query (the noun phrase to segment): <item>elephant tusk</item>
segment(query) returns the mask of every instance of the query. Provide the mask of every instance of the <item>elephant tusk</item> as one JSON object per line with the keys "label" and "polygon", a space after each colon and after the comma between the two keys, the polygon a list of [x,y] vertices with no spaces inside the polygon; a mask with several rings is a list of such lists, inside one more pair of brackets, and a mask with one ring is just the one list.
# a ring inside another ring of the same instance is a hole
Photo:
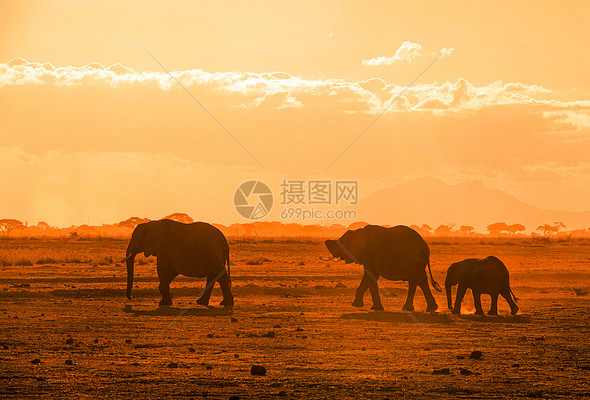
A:
{"label": "elephant tusk", "polygon": [[123,263],[121,262],[126,262],[127,260],[133,256],[133,254],[129,254],[129,255],[122,259],[117,262]]}
{"label": "elephant tusk", "polygon": [[325,261],[338,261],[340,260],[336,257],[329,258],[325,258],[319,257],[320,260]]}

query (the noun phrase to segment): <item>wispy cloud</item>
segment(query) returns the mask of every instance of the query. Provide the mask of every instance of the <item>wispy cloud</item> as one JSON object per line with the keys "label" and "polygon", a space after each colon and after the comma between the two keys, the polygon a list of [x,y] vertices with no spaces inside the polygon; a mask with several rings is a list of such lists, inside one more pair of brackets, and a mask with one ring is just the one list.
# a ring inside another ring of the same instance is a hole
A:
{"label": "wispy cloud", "polygon": [[[257,73],[245,72],[208,72],[197,69],[170,72],[184,86],[219,97],[228,107],[274,109],[316,107],[320,104],[338,109],[345,113],[378,113],[404,90],[403,86],[395,84],[376,78],[353,82],[340,79],[309,80],[282,72]],[[565,102],[550,98],[552,91],[539,85],[510,82],[495,81],[483,86],[476,86],[465,79],[461,78],[454,82],[449,81],[419,84],[407,89],[387,112],[429,111],[435,113],[454,113],[480,109],[491,106],[514,104],[542,105],[545,111],[571,110],[577,112],[565,114],[547,113],[547,117],[586,128],[590,109],[590,101]],[[168,74],[161,72],[140,72],[120,64],[116,64],[106,67],[98,63],[92,63],[79,67],[72,66],[56,67],[49,63],[35,63],[19,58],[0,65],[0,87],[11,85],[95,86],[104,85],[115,88],[137,85],[151,85],[162,90],[169,90],[176,85]],[[418,45],[413,44],[400,47],[394,57],[409,58]],[[449,54],[452,49],[442,49],[442,53]]]}
{"label": "wispy cloud", "polygon": [[[413,63],[424,56],[422,52],[423,48],[420,44],[406,41],[394,52],[396,53],[392,56],[382,56],[363,60],[361,65],[370,66],[388,66],[399,63]],[[453,48],[443,48],[437,53],[436,51],[433,55],[435,56],[440,55],[440,57],[445,57],[453,53],[455,49]]]}

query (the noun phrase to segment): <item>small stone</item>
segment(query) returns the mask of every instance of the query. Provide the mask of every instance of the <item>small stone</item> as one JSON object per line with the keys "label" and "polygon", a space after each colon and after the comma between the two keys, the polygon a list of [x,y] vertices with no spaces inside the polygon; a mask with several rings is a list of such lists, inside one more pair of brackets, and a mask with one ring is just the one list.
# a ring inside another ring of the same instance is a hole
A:
{"label": "small stone", "polygon": [[469,357],[471,359],[482,359],[480,358],[484,355],[483,354],[481,351],[477,350],[471,353]]}
{"label": "small stone", "polygon": [[192,347],[190,347],[188,348],[189,352],[193,353],[197,351]]}
{"label": "small stone", "polygon": [[276,329],[282,328],[281,327],[281,325],[277,324],[272,327]]}
{"label": "small stone", "polygon": [[366,351],[366,347],[362,347],[361,350],[361,351],[365,352],[363,351]]}
{"label": "small stone", "polygon": [[287,395],[286,391],[282,390],[280,391],[279,391],[277,395],[281,397],[283,397],[287,396]]}
{"label": "small stone", "polygon": [[458,355],[455,357],[459,360],[465,359],[465,356],[459,355]]}
{"label": "small stone", "polygon": [[131,339],[127,339],[126,338],[125,343],[130,344],[128,343],[132,343],[132,340]]}
{"label": "small stone", "polygon": [[46,380],[46,379],[42,377],[38,377],[37,379],[36,377],[36,381],[38,381],[42,382]]}
{"label": "small stone", "polygon": [[304,331],[305,330],[299,327],[298,327],[294,330],[298,332]]}
{"label": "small stone", "polygon": [[443,368],[441,369],[434,369],[432,373],[434,375],[450,375],[450,369],[448,368]]}
{"label": "small stone", "polygon": [[463,375],[464,375],[468,376],[473,374],[473,372],[466,368],[461,368],[460,370],[460,374]]}
{"label": "small stone", "polygon": [[95,339],[94,342],[94,343],[98,343],[99,341],[99,339]]}
{"label": "small stone", "polygon": [[276,336],[275,332],[273,331],[269,331],[265,334],[260,335],[263,337],[271,338],[275,338]]}
{"label": "small stone", "polygon": [[516,363],[512,364],[513,369],[514,368],[516,368],[520,367],[520,364],[519,363]]}
{"label": "small stone", "polygon": [[346,285],[342,284],[344,283],[338,282],[335,287],[338,288],[346,288]]}
{"label": "small stone", "polygon": [[134,362],[129,365],[134,366],[138,366],[141,364],[137,362]]}
{"label": "small stone", "polygon": [[541,337],[536,337],[535,340],[538,341],[545,341],[545,337],[543,336],[539,336]]}
{"label": "small stone", "polygon": [[206,368],[206,370],[211,370],[214,368],[210,365],[207,365]]}
{"label": "small stone", "polygon": [[167,367],[170,368],[178,368],[178,364],[176,362],[172,362],[170,363],[169,363]]}
{"label": "small stone", "polygon": [[238,321],[238,319],[234,317],[231,317],[231,323],[237,323]]}
{"label": "small stone", "polygon": [[66,344],[71,345],[75,342],[74,341],[73,338],[67,338],[66,340]]}
{"label": "small stone", "polygon": [[239,354],[234,354],[234,358],[239,358]]}
{"label": "small stone", "polygon": [[209,333],[211,334],[207,334],[207,338],[214,338],[215,336],[216,335]]}
{"label": "small stone", "polygon": [[65,365],[73,365],[73,361],[71,359],[67,359],[66,361],[65,359]]}
{"label": "small stone", "polygon": [[32,360],[31,363],[34,364],[40,364],[41,362],[39,358],[36,358]]}
{"label": "small stone", "polygon": [[253,365],[251,368],[251,374],[253,375],[257,375],[261,376],[266,375],[266,371],[267,372],[265,367],[260,365]]}
{"label": "small stone", "polygon": [[300,312],[299,316],[300,314],[301,316],[306,314],[303,313],[305,312]]}

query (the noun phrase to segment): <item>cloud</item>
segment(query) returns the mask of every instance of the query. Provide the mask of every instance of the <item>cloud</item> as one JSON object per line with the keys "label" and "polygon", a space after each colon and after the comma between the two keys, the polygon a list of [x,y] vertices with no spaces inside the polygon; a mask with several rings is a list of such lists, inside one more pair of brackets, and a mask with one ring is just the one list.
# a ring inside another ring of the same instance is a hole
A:
{"label": "cloud", "polygon": [[449,55],[453,53],[455,49],[453,48],[442,48],[440,51],[441,58]]}
{"label": "cloud", "polygon": [[260,107],[267,107],[272,109],[293,108],[299,108],[304,105],[296,98],[291,96],[289,91],[285,90],[279,90],[277,91],[273,91],[267,92],[261,97],[255,98],[251,106]]}
{"label": "cloud", "polygon": [[[337,109],[344,113],[362,113],[379,114],[406,88],[375,78],[354,82],[339,79],[306,79],[283,72],[254,73],[248,72],[208,72],[197,69],[170,72],[182,85],[203,95],[219,98],[221,103],[230,107],[276,109],[314,107]],[[589,127],[590,101],[565,102],[550,98],[552,91],[539,85],[510,82],[495,81],[483,86],[476,86],[461,77],[455,82],[449,81],[415,85],[406,89],[404,93],[387,112],[397,112],[426,111],[438,114],[471,111],[493,106],[516,104],[524,104],[543,107],[548,119],[583,130]],[[73,86],[105,86],[113,89],[131,87],[135,85],[149,86],[166,91],[178,86],[167,73],[150,71],[140,72],[117,63],[107,67],[96,62],[79,67],[70,66],[56,67],[49,63],[31,63],[21,57],[0,65],[0,87],[30,85]],[[405,41],[392,58],[399,60],[411,60],[419,54],[421,45]],[[452,49],[441,49],[442,54],[450,54]]]}
{"label": "cloud", "polygon": [[402,62],[412,63],[421,55],[422,45],[408,41],[406,41],[398,48],[393,56],[389,57],[382,56],[366,60],[363,60],[362,64],[366,66],[386,66]]}

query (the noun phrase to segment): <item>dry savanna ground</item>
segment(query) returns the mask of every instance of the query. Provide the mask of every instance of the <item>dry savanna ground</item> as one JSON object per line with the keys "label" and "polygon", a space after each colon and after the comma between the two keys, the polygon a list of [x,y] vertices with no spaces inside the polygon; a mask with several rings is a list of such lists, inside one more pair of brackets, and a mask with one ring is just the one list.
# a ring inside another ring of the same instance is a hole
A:
{"label": "dry savanna ground", "polygon": [[[371,311],[368,292],[363,310],[350,305],[362,273],[359,266],[319,261],[318,256],[328,256],[321,241],[301,239],[285,240],[232,240],[232,279],[236,305],[232,308],[217,307],[222,295],[216,287],[210,308],[193,305],[205,283],[201,279],[178,277],[173,283],[174,307],[158,307],[157,276],[153,260],[140,260],[132,301],[124,297],[126,270],[115,261],[124,255],[125,240],[0,240],[0,394],[4,396],[83,397],[109,397],[282,398],[453,398],[526,397],[566,398],[590,396],[590,294],[590,241],[536,241],[521,239],[472,240],[452,239],[430,239],[434,278],[442,284],[449,263],[470,257],[497,255],[509,267],[513,291],[520,300],[521,313],[510,317],[508,305],[500,299],[500,317],[474,316],[470,292],[464,303],[464,316],[451,315],[446,309],[444,294],[435,292],[440,311],[426,314],[424,299],[418,288],[415,314],[401,312],[407,289],[406,283],[382,281],[381,293],[386,311]],[[266,376],[251,375],[252,365],[265,366]],[[482,351],[481,359],[469,359],[472,351]],[[484,311],[489,307],[489,298],[484,298]]]}

